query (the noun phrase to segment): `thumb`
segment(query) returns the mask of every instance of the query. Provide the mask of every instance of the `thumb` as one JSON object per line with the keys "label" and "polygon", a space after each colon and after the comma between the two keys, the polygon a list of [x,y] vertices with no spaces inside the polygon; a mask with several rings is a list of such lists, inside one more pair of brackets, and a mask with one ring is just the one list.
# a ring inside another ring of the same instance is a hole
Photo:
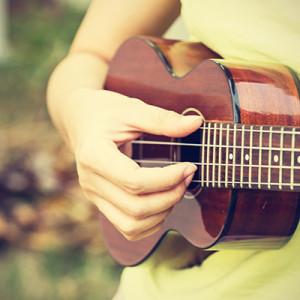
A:
{"label": "thumb", "polygon": [[141,101],[136,99],[132,99],[135,103],[135,107],[131,110],[130,117],[131,126],[135,128],[136,130],[153,134],[158,135],[163,135],[171,137],[182,137],[192,133],[200,127],[203,121],[202,117],[198,115],[182,115],[175,112],[158,107],[147,104]]}

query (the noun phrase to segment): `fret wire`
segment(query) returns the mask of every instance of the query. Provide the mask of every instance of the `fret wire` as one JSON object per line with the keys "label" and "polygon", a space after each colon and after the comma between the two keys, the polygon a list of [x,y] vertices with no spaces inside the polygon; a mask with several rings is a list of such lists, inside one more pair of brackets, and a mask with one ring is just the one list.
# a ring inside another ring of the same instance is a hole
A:
{"label": "fret wire", "polygon": [[[135,162],[140,163],[145,163],[164,164],[174,164],[179,163],[181,162],[175,161],[169,161],[151,160],[142,160],[134,159]],[[250,167],[255,168],[257,168],[262,167],[260,168],[265,168],[269,169],[270,167],[274,169],[280,169],[278,168],[287,169],[291,169],[291,167],[289,166],[270,165],[263,165],[259,166],[257,163],[257,165],[253,165]],[[212,165],[212,163],[208,163],[204,162],[205,163],[199,162],[190,162],[192,163],[199,166],[208,165]],[[231,164],[227,164],[229,166],[233,167],[233,166],[237,167],[241,167],[241,164],[234,164],[236,165]],[[300,167],[294,166],[293,169],[296,170],[300,170]],[[224,163],[220,165],[222,166],[226,166],[227,165]]]}
{"label": "fret wire", "polygon": [[[259,183],[261,180],[261,173],[262,157],[262,151],[261,146],[262,148],[263,133],[262,128],[264,127],[260,126],[259,141],[259,161],[258,178]],[[260,182],[259,184],[259,189],[260,187]]]}
{"label": "fret wire", "polygon": [[[203,142],[202,144],[189,143],[173,142],[156,141],[138,140],[134,140],[130,143],[135,144],[143,144],[148,145],[146,144],[153,145],[157,145],[161,146],[162,145],[179,146],[187,146],[198,147],[209,146]],[[205,136],[205,132],[204,130],[204,134]]]}
{"label": "fret wire", "polygon": [[[134,144],[138,144],[161,145],[180,146],[181,146],[204,147],[213,147],[213,145],[211,144],[194,144],[175,142],[165,142],[149,141],[143,140],[145,141],[135,140],[130,143]],[[256,150],[266,150],[285,151],[293,151],[296,150],[292,148],[288,148],[282,147],[284,148],[278,147],[265,147],[253,146],[251,149]],[[237,149],[242,149],[244,148],[249,150],[250,148],[249,146],[246,146],[242,148],[242,146],[236,146]],[[228,146],[226,145],[222,145],[218,147],[225,148]],[[274,131],[271,133],[275,133]],[[230,145],[229,145],[230,147],[232,146]]]}
{"label": "fret wire", "polygon": [[[222,155],[222,151],[219,151],[219,165],[218,170],[219,168],[218,173],[218,185],[221,186],[220,182],[221,180],[221,167]],[[219,145],[220,149],[222,145],[222,135],[223,125],[224,124],[220,123],[219,141]]]}
{"label": "fret wire", "polygon": [[252,174],[252,165],[253,143],[253,130],[252,132],[253,126],[250,126],[250,139],[249,156],[250,160],[249,161],[249,188],[251,188]]}
{"label": "fret wire", "polygon": [[[236,150],[236,130],[234,130],[233,143],[233,164],[235,164]],[[234,188],[235,176],[235,167],[233,167],[232,174],[232,184]],[[234,124],[234,129],[236,129],[236,125],[238,124]]]}
{"label": "fret wire", "polygon": [[241,170],[240,175],[241,187],[243,187],[243,180],[244,164],[244,136],[245,130],[244,132],[245,127],[243,123],[242,128],[242,132],[241,149]]}
{"label": "fret wire", "polygon": [[226,127],[226,155],[225,162],[226,160],[225,169],[225,187],[229,186],[228,185],[228,157],[229,153],[228,155],[229,150],[228,145],[229,147],[229,130],[228,130],[230,125],[228,124]]}
{"label": "fret wire", "polygon": [[[217,183],[219,187],[221,186],[222,166],[225,166],[225,187],[229,186],[229,176],[228,171],[230,166],[232,169],[232,186],[235,187],[235,183],[236,169],[237,149],[241,149],[240,180],[241,188],[244,184],[244,158],[245,150],[249,149],[250,153],[249,170],[249,187],[251,187],[253,176],[253,168],[258,167],[258,187],[260,188],[262,184],[268,184],[269,189],[272,184],[272,169],[279,169],[279,182],[275,183],[282,189],[283,169],[289,169],[290,175],[289,185],[292,190],[294,188],[295,170],[299,168],[295,164],[295,160],[298,155],[295,150],[296,142],[295,140],[298,135],[298,127],[291,127],[291,131],[285,131],[285,127],[280,127],[280,131],[272,125],[268,130],[264,130],[264,126],[239,124],[223,123],[204,123],[202,129],[202,144],[194,144],[175,142],[144,141],[138,140],[132,141],[133,144],[172,145],[195,147],[202,147],[202,162],[207,158],[207,163],[201,165],[202,172],[200,177],[202,182],[208,185],[210,181],[210,170],[212,170],[212,175],[211,180],[214,188]],[[284,151],[291,152],[291,166],[283,166],[284,162],[283,157]],[[272,151],[280,151],[279,166],[272,166],[273,156]],[[267,150],[269,154],[268,159],[268,165],[262,165],[262,150]],[[263,146],[263,132],[269,132],[269,146]],[[253,150],[259,150],[258,166],[253,164]],[[263,168],[268,168],[267,174],[268,179],[267,183],[261,183]],[[279,146],[273,146],[274,133],[281,133],[280,137]],[[285,147],[284,139],[287,134],[291,134],[291,147]],[[250,132],[250,146],[245,146],[245,132]],[[259,132],[258,145],[253,145],[254,137],[254,132]],[[216,155],[218,149],[219,153],[218,169],[217,173],[218,183],[216,177]],[[241,132],[241,146],[237,146],[237,132]],[[223,147],[226,152],[225,165],[222,161]],[[223,146],[223,130],[226,130],[226,142]],[[229,164],[229,152],[234,164]],[[213,156],[212,165],[209,161],[211,152]],[[233,141],[231,141],[230,134],[233,130]],[[217,145],[217,136],[219,130],[219,142]],[[215,136],[211,137],[212,129]],[[205,139],[207,134],[207,141]],[[205,154],[205,147],[207,151]],[[204,177],[206,173],[206,180]]]}
{"label": "fret wire", "polygon": [[[264,185],[268,186],[268,189],[271,189],[271,186],[277,186],[278,184],[279,183],[269,182],[270,181],[264,182],[259,181],[257,182],[251,182],[251,185]],[[148,160],[150,161],[140,160],[134,160],[137,162],[144,162],[159,163],[159,164],[163,163],[174,164],[178,162],[174,162],[168,161],[170,162],[162,161],[154,161]],[[225,181],[219,181],[218,187],[219,186],[220,188],[223,183],[226,187],[228,187],[228,183],[225,179]],[[239,181],[241,182],[235,182],[235,184],[240,185],[241,189],[243,184],[247,184],[247,182],[243,182]],[[202,185],[202,180],[193,180],[190,182],[197,183],[201,183]],[[294,183],[291,189],[294,189],[294,187],[300,187],[300,184]],[[208,185],[214,181],[206,180],[206,186],[210,186]],[[280,185],[285,186],[290,186],[290,183],[283,183]],[[280,168],[280,166],[279,166],[275,166],[273,167]],[[300,169],[300,168],[295,167],[294,169]],[[193,163],[198,165],[201,163]],[[250,185],[250,181],[249,180],[248,185]]]}
{"label": "fret wire", "polygon": [[[272,182],[271,183],[265,182],[261,182],[261,185],[265,185],[268,186],[269,189],[271,189],[271,186],[278,186],[278,183]],[[290,184],[288,183],[282,183],[282,186],[290,186]],[[198,180],[192,180],[192,182],[199,183],[201,182]],[[258,182],[251,182],[252,185],[258,185]],[[294,184],[294,187],[300,187],[300,183],[298,184]],[[226,187],[226,182],[224,181],[222,181],[221,184],[224,184]],[[240,182],[236,182],[236,184],[240,185],[241,184]],[[211,183],[211,181],[208,182]],[[246,182],[245,182],[246,184],[248,183]]]}
{"label": "fret wire", "polygon": [[[270,127],[270,128],[273,127],[273,133],[281,133],[281,129],[282,128],[290,129],[290,131],[285,131],[286,134],[293,134],[292,130],[294,129],[292,128],[298,129],[299,131],[295,131],[295,134],[298,135],[298,134],[300,135],[300,127],[285,126],[281,126],[279,125],[276,127],[279,127],[280,129],[276,130],[276,128],[274,131],[274,127],[275,125],[271,126]],[[250,126],[262,126],[260,125],[241,124],[238,125],[241,127],[237,127],[236,131],[242,131],[242,125],[249,126],[249,129],[245,128],[245,132],[251,132]],[[233,123],[226,123],[210,122],[206,122],[202,124],[215,123],[227,125],[228,124],[229,126],[235,124]],[[258,129],[254,129],[251,131],[256,132],[260,133],[260,128]],[[236,130],[233,128],[228,128],[229,132],[230,131]],[[266,129],[262,131],[265,132],[269,132],[269,129]],[[198,128],[201,130],[204,128],[202,126]],[[268,127],[268,125],[263,125],[266,127]]]}
{"label": "fret wire", "polygon": [[[282,173],[283,157],[283,152],[281,149],[280,153],[279,166],[280,164],[279,173],[279,189],[282,189]],[[284,129],[282,126],[281,130],[280,141],[280,147],[283,148],[284,133]]]}
{"label": "fret wire", "polygon": [[[291,187],[289,188],[293,189],[294,185],[294,158],[295,160],[294,154],[295,154],[293,150],[291,153],[291,166],[290,183]],[[295,134],[293,134],[292,137],[292,149],[295,149]],[[295,133],[295,128],[293,128],[293,133]]]}
{"label": "fret wire", "polygon": [[[210,144],[210,137],[211,123],[208,123],[207,141],[208,144]],[[209,171],[210,169],[208,164],[206,169],[206,179],[208,183],[209,180]],[[208,162],[209,163],[210,159],[209,161],[210,157],[209,158],[210,151],[209,153],[210,147],[206,147],[208,148],[207,151],[207,164]]]}
{"label": "fret wire", "polygon": [[214,130],[213,145],[213,167],[212,174],[213,188],[215,185],[215,162],[216,146],[216,139],[217,123],[214,123]]}
{"label": "fret wire", "polygon": [[[205,135],[206,131],[203,131],[202,136],[202,162],[204,162],[204,154],[205,146],[204,148],[205,142]],[[203,163],[201,170],[201,176],[202,182],[202,186],[204,186],[204,165]],[[204,128],[206,125],[207,124],[204,124]]]}

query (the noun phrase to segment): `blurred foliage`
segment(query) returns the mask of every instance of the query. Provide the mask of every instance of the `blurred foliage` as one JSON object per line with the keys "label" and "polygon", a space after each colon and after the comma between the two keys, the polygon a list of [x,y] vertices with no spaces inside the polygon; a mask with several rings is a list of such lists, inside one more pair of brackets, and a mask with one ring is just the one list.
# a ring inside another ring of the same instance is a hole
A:
{"label": "blurred foliage", "polygon": [[45,92],[48,79],[54,67],[65,55],[83,16],[83,11],[52,0],[26,1],[10,0],[9,37],[10,50],[7,60],[0,65],[0,299],[10,300],[59,299],[80,300],[109,299],[116,289],[121,268],[115,264],[105,250],[101,234],[96,208],[84,199],[78,184],[73,158],[52,126],[47,113],[45,101]]}
{"label": "blurred foliage", "polygon": [[1,262],[0,283],[1,299],[6,300],[23,300],[27,299],[34,300],[59,300],[95,300],[110,299],[116,288],[116,283],[112,282],[112,278],[119,276],[119,269],[113,266],[110,258],[106,256],[93,256],[75,252],[70,253],[66,252],[57,252],[37,253],[26,251],[11,251],[2,255]]}
{"label": "blurred foliage", "polygon": [[[46,83],[52,70],[57,63],[67,52],[76,30],[79,25],[83,15],[82,11],[77,10],[47,1],[27,1],[27,5],[20,6],[15,4],[24,1],[12,1],[12,8],[10,14],[9,38],[10,52],[7,61],[1,65],[0,74],[1,116],[0,121],[1,126],[15,122],[19,122],[27,117],[38,119],[45,118],[46,114],[45,105],[45,93]],[[49,3],[47,4],[42,5],[43,2]]]}

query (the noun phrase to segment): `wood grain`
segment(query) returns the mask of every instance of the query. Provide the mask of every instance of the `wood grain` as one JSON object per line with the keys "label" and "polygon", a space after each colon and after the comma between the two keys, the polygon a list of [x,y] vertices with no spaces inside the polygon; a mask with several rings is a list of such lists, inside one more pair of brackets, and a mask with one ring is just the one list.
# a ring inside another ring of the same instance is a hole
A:
{"label": "wood grain", "polygon": [[[112,61],[105,85],[106,89],[121,93],[130,97],[138,98],[147,103],[182,113],[185,109],[190,108],[201,111],[207,122],[236,123],[261,125],[300,126],[300,109],[298,89],[289,70],[283,66],[248,64],[224,60],[201,44],[164,40],[156,38],[133,38],[123,44]],[[285,244],[293,233],[299,220],[299,192],[280,192],[256,190],[203,188],[192,185],[180,203],[176,205],[160,230],[153,235],[137,242],[129,242],[100,214],[102,230],[109,250],[116,261],[124,265],[136,265],[148,257],[168,231],[176,230],[196,247],[217,249],[233,247],[240,248],[278,248]],[[140,165],[145,167],[158,166],[150,160],[172,163],[179,158],[177,146],[133,144],[133,158],[149,161]],[[141,139],[145,141],[174,142],[173,139],[144,134]],[[200,152],[191,154],[194,158],[198,156],[200,162],[202,158]]]}

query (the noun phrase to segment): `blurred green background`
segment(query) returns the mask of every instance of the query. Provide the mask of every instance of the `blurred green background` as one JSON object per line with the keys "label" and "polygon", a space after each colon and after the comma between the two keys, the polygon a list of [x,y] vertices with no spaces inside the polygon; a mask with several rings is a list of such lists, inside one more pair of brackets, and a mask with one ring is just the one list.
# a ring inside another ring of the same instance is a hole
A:
{"label": "blurred green background", "polygon": [[64,57],[84,14],[89,1],[33,0],[29,1],[9,0],[4,14],[7,18],[7,50],[0,63],[0,300],[29,300],[39,299],[48,300],[68,299],[93,300],[111,299],[118,285],[121,267],[114,263],[105,249],[102,239],[96,208],[85,200],[78,186],[73,158],[52,126],[47,113],[45,101],[45,91],[49,75],[60,59]]}

